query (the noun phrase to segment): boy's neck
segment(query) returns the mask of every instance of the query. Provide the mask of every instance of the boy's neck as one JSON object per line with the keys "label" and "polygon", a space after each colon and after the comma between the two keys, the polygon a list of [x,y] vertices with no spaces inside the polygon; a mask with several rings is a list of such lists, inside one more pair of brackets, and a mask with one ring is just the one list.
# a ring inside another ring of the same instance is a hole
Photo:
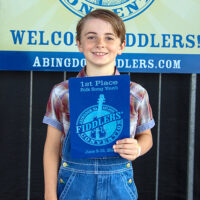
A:
{"label": "boy's neck", "polygon": [[87,76],[107,76],[114,75],[115,73],[115,65],[109,66],[98,66],[96,67],[92,66],[88,66],[87,64],[86,69]]}

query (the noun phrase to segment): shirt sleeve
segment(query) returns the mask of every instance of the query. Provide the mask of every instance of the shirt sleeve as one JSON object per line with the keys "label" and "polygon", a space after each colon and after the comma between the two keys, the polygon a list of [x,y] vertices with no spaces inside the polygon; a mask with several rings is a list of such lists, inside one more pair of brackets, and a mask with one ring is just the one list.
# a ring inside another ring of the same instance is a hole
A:
{"label": "shirt sleeve", "polygon": [[62,114],[62,104],[61,100],[57,94],[56,93],[56,88],[55,86],[52,90],[47,104],[46,113],[43,119],[43,123],[50,125],[56,128],[62,132],[63,132]]}
{"label": "shirt sleeve", "polygon": [[138,106],[138,118],[137,123],[136,134],[138,134],[146,130],[153,128],[155,124],[152,113],[152,111],[149,101],[149,97],[147,92],[145,89],[144,95]]}

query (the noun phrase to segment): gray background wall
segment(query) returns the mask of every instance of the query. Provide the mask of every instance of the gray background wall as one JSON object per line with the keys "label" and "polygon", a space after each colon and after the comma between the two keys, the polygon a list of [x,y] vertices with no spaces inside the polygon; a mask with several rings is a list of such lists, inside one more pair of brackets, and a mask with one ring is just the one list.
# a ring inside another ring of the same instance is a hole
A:
{"label": "gray background wall", "polygon": [[[42,120],[50,92],[54,84],[55,84],[76,75],[78,73],[48,72],[30,72],[0,71],[0,172],[0,199],[5,200],[11,200],[15,199],[24,200],[38,200],[43,199],[43,163],[42,165],[43,150],[46,134],[46,125],[42,124]],[[134,172],[140,200],[152,200],[157,198],[160,200],[182,200],[186,199],[187,193],[187,169],[189,114],[189,101],[190,79],[191,75],[187,74],[162,74],[160,130],[160,134],[158,139],[158,98],[159,74],[131,74],[131,80],[140,84],[148,90],[155,120],[157,124],[152,130],[154,141],[154,145],[151,151],[143,157],[137,159],[134,163]],[[200,199],[200,191],[199,187],[200,183],[200,111],[200,74],[197,78],[196,118],[195,137],[194,184],[193,190],[194,200]],[[157,147],[159,147],[159,157],[157,153]],[[156,187],[158,190],[158,196],[156,196]],[[159,178],[155,177],[159,171]]]}

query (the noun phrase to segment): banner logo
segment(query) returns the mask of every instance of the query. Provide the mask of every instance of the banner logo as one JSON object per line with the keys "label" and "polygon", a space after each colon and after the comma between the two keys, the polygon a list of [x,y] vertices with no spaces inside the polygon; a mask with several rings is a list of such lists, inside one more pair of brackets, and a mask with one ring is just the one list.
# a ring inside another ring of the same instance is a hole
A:
{"label": "banner logo", "polygon": [[78,135],[84,142],[94,146],[101,146],[106,145],[116,140],[121,133],[123,128],[123,112],[120,112],[116,109],[108,105],[104,105],[105,101],[105,98],[103,94],[100,94],[99,99],[98,97],[97,105],[94,105],[87,108],[81,113],[77,120],[76,125],[76,132]]}
{"label": "banner logo", "polygon": [[125,21],[133,18],[140,14],[144,11],[152,4],[154,0],[60,0],[61,3],[72,12],[80,17],[84,16],[90,12],[96,9],[102,8],[111,10],[115,12],[117,14]]}

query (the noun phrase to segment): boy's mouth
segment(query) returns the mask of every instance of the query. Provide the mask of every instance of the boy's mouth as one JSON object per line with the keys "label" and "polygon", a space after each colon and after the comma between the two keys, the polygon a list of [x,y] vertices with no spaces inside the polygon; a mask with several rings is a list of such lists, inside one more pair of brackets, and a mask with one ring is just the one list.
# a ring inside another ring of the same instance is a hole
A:
{"label": "boy's mouth", "polygon": [[104,52],[94,52],[92,53],[98,56],[102,56],[108,54]]}

